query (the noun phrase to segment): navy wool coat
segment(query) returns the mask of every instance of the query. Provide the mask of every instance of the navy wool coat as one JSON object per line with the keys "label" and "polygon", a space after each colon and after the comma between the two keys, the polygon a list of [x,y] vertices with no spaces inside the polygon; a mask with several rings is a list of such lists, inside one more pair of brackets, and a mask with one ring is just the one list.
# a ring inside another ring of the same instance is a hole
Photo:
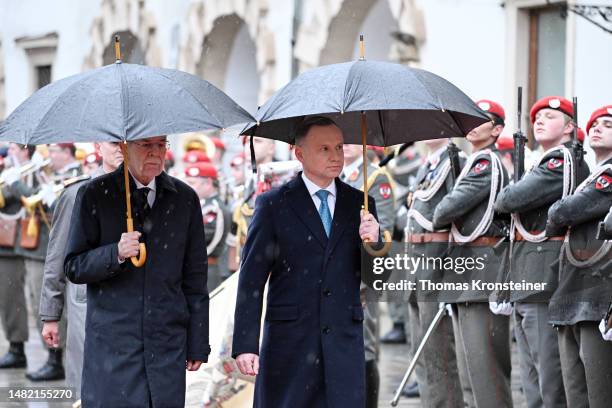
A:
{"label": "navy wool coat", "polygon": [[[330,238],[326,236],[320,217],[300,174],[285,185],[265,193],[258,198],[253,219],[244,248],[239,280],[232,354],[253,353],[260,355],[260,368],[256,381],[254,406],[263,408],[330,407],[363,407],[365,390],[365,363],[362,324],[364,315],[360,299],[360,287],[362,262],[371,262],[363,251],[359,235],[360,215],[363,193],[336,179],[337,194]],[[269,282],[266,313],[261,350],[259,340],[264,288],[269,276]],[[376,216],[374,202],[370,197],[369,204],[372,213]]]}
{"label": "navy wool coat", "polygon": [[183,407],[185,392],[185,361],[189,359],[206,361],[209,353],[208,324],[207,261],[202,218],[198,197],[188,185],[163,173],[156,178],[156,199],[148,217],[143,215],[133,179],[131,185],[135,229],[142,232],[147,248],[147,260],[143,267],[135,268],[129,260],[119,265],[117,244],[125,228],[125,190],[122,166],[117,171],[97,178],[82,186],[77,195],[64,265],[67,277],[75,284],[87,284],[88,300],[82,383],[82,401],[84,407],[148,407]]}

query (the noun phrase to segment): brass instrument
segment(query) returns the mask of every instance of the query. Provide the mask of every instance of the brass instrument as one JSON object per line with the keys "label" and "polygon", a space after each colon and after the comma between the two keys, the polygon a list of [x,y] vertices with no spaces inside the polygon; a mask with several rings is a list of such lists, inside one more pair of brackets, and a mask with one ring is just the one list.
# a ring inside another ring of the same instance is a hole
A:
{"label": "brass instrument", "polygon": [[[37,163],[35,162],[31,162],[22,166],[20,166],[19,171],[20,175],[22,178],[30,175],[50,165],[51,164],[51,160],[47,158],[42,161]],[[2,187],[6,184],[6,180],[0,176],[0,187]]]}

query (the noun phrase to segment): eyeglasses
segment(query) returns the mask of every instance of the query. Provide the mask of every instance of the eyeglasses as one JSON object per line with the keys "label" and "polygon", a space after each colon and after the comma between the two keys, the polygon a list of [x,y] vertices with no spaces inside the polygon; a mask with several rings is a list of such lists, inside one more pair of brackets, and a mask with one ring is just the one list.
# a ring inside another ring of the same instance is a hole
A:
{"label": "eyeglasses", "polygon": [[131,142],[139,148],[143,150],[155,150],[153,149],[165,150],[170,148],[170,142],[168,141],[149,142],[139,141],[134,141],[136,142]]}

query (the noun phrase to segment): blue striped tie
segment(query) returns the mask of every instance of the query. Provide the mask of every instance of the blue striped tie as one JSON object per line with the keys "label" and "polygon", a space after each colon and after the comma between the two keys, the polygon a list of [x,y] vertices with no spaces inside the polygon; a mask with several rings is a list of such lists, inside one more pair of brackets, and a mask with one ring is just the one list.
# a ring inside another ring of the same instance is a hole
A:
{"label": "blue striped tie", "polygon": [[321,204],[319,208],[319,214],[321,218],[326,234],[329,238],[330,234],[332,222],[332,219],[328,204],[327,198],[330,192],[326,190],[320,190],[316,192],[316,196],[321,200]]}

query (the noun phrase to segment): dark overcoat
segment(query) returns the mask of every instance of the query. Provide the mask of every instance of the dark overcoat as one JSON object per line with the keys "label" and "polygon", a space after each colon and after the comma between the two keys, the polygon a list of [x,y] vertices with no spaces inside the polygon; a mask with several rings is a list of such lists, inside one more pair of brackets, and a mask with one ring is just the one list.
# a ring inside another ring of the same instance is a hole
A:
{"label": "dark overcoat", "polygon": [[77,195],[66,254],[65,271],[68,278],[75,284],[87,284],[87,309],[82,388],[83,407],[148,407],[151,401],[153,407],[183,407],[185,392],[185,363],[187,359],[206,361],[210,351],[208,333],[208,295],[206,285],[207,265],[202,216],[197,195],[188,185],[163,173],[156,178],[156,199],[148,216],[144,216],[133,179],[131,185],[135,229],[142,232],[147,249],[147,260],[143,267],[135,268],[129,260],[120,264],[118,260],[118,242],[125,229],[125,190],[122,166],[117,171],[97,178],[81,187]]}
{"label": "dark overcoat", "polygon": [[[370,268],[370,259],[364,253],[359,235],[360,211],[363,200],[363,193],[336,179],[337,195],[330,236],[326,236],[319,214],[300,174],[289,182],[258,197],[253,220],[249,228],[240,271],[232,354],[252,353],[260,355],[260,368],[256,381],[254,406],[282,408],[351,407],[364,407],[365,368],[362,326],[364,316],[359,294],[362,268]],[[261,349],[259,340],[264,288],[269,276],[266,314]],[[374,201],[369,197],[370,211],[376,216]]]}

